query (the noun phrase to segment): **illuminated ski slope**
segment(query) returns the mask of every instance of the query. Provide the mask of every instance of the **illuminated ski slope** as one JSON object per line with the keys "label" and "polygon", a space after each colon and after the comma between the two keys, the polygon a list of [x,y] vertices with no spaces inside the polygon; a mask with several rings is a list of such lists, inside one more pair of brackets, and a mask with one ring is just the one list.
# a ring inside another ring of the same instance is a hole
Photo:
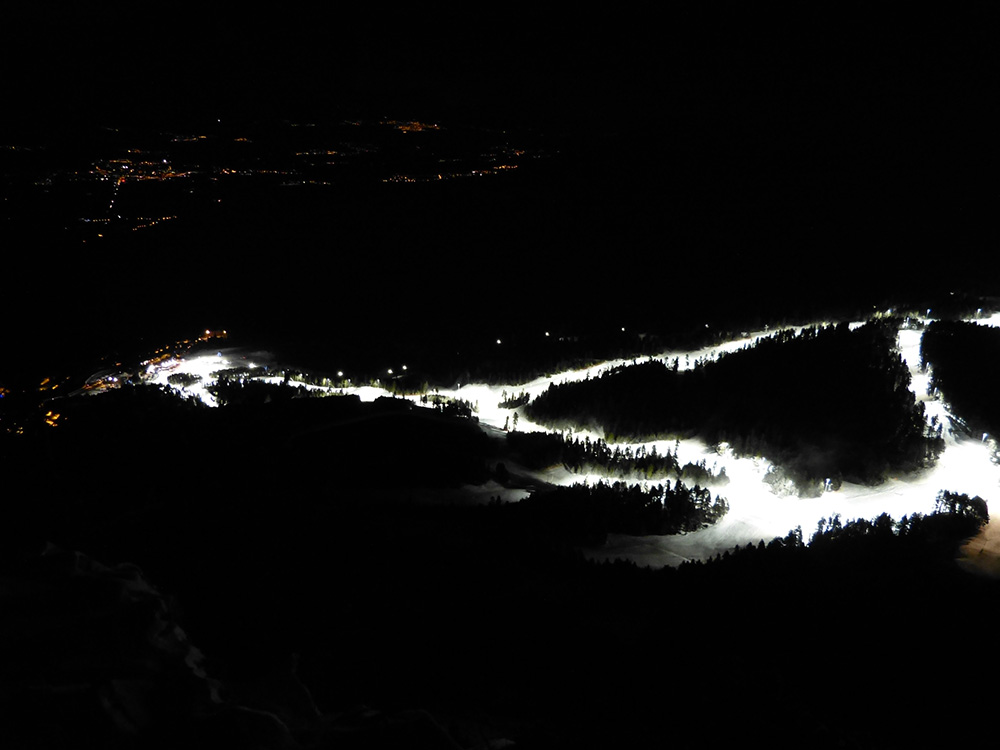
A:
{"label": "illuminated ski slope", "polygon": [[[900,330],[898,347],[910,369],[914,394],[924,402],[928,421],[935,415],[945,423],[946,448],[934,468],[908,476],[894,477],[874,488],[845,482],[840,490],[814,498],[775,495],[762,480],[770,465],[766,460],[734,457],[731,453],[720,454],[697,439],[679,442],[678,459],[683,463],[705,460],[726,470],[730,483],[717,491],[728,499],[730,510],[724,519],[711,527],[684,535],[632,537],[614,534],[605,548],[592,554],[598,558],[623,558],[656,566],[676,564],[688,559],[704,559],[738,545],[768,541],[800,526],[807,540],[822,519],[840,515],[843,521],[875,517],[884,512],[897,519],[912,513],[932,513],[937,494],[942,488],[990,499],[996,495],[1000,482],[1000,468],[992,463],[990,443],[968,438],[947,428],[949,415],[945,403],[926,394],[930,373],[920,371],[919,349],[922,332],[919,328]],[[607,362],[591,368],[539,379],[523,387],[468,385],[448,394],[480,403],[480,420],[486,424],[502,427],[512,412],[497,406],[503,390],[525,390],[534,398],[552,384],[593,377],[632,360]],[[676,358],[681,369],[740,349],[776,332],[760,332],[742,339],[689,352],[670,352],[655,358],[669,362]],[[658,441],[644,444],[648,450],[655,446],[660,454],[674,448],[674,441]],[[518,430],[544,430],[541,426],[519,418]],[[1000,325],[1000,315],[977,321],[986,325]],[[579,432],[578,436],[602,437],[591,433]],[[578,479],[596,481],[593,476]]]}
{"label": "illuminated ski slope", "polygon": [[[875,517],[884,512],[896,519],[908,514],[933,512],[936,494],[943,489],[980,496],[989,501],[1000,496],[1000,468],[991,462],[992,440],[971,438],[951,429],[946,403],[926,393],[931,374],[920,370],[919,346],[923,330],[918,327],[900,330],[897,345],[911,372],[911,386],[917,398],[924,402],[928,421],[935,416],[944,424],[945,449],[934,468],[906,476],[897,476],[874,488],[845,482],[839,490],[813,498],[775,495],[763,479],[770,465],[765,459],[737,458],[730,452],[721,453],[697,440],[683,440],[677,446],[680,463],[706,461],[709,467],[725,468],[730,484],[712,491],[728,499],[730,510],[724,519],[711,527],[683,535],[633,537],[613,534],[606,547],[591,554],[594,558],[613,559],[619,557],[654,566],[673,565],[690,559],[703,559],[734,547],[785,536],[799,526],[807,541],[821,519],[840,515],[843,521]],[[439,391],[440,395],[477,404],[477,415],[484,429],[501,430],[513,423],[513,415],[518,412],[518,431],[546,431],[520,415],[519,410],[500,407],[504,394],[527,392],[534,399],[550,385],[596,377],[613,368],[632,363],[631,359],[605,362],[591,367],[540,378],[523,385],[465,384],[453,389]],[[212,380],[212,372],[236,366],[254,366],[237,354],[221,353],[176,361],[170,370],[157,371],[153,380],[214,406],[214,400],[205,388]],[[671,352],[639,360],[677,361],[680,368],[687,369],[745,347],[778,331],[761,331],[734,341],[693,351]],[[309,385],[309,389],[355,394],[365,402],[391,394],[375,386],[337,388]],[[559,484],[599,480],[596,476],[576,475],[562,469],[539,473],[538,479]],[[171,386],[166,378],[175,371],[200,375],[202,380],[190,387]],[[674,450],[675,441],[658,441],[642,444],[661,453]],[[1000,314],[976,322],[1000,327]],[[281,383],[282,377],[261,374],[261,379]],[[579,430],[575,436],[604,437]],[[409,397],[419,405],[419,397]]]}
{"label": "illuminated ski slope", "polygon": [[[843,521],[861,518],[871,519],[885,512],[897,520],[907,514],[933,512],[937,492],[944,489],[980,496],[988,501],[997,497],[1000,486],[1000,468],[991,462],[992,441],[966,437],[949,427],[947,406],[940,400],[933,400],[925,393],[930,374],[920,372],[919,348],[922,330],[900,330],[898,347],[910,369],[915,396],[924,402],[928,421],[935,415],[944,420],[946,448],[933,468],[910,475],[893,477],[877,487],[869,487],[845,482],[839,491],[825,493],[818,498],[778,497],[761,481],[767,470],[767,462],[723,456],[718,458],[720,467],[724,466],[731,483],[720,491],[729,500],[730,510],[726,517],[713,526],[684,536],[642,537],[614,535],[607,546],[593,556],[602,559],[622,558],[656,566],[676,564],[687,559],[704,559],[738,545],[753,544],[787,534],[792,529],[800,526],[807,541],[821,519],[840,515]],[[681,460],[715,459],[715,452],[695,441],[685,441]],[[980,323],[998,325],[1000,318],[995,317]],[[670,443],[656,443],[659,451]]]}

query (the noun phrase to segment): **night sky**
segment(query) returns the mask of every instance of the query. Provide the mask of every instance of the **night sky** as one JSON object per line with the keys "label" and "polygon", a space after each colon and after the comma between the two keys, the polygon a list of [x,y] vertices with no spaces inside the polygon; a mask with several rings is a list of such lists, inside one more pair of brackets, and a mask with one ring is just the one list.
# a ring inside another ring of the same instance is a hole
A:
{"label": "night sky", "polygon": [[[522,242],[510,265],[539,264],[527,290],[580,297],[600,286],[619,308],[635,304],[637,285],[658,285],[656,308],[676,312],[723,297],[731,306],[787,296],[873,298],[898,291],[939,292],[952,285],[989,285],[993,263],[997,110],[994,49],[979,4],[946,14],[850,5],[826,12],[787,13],[694,7],[651,13],[579,14],[564,17],[511,8],[460,14],[350,12],[287,6],[266,13],[209,11],[164,5],[161,13],[75,9],[57,13],[13,12],[2,32],[4,122],[12,137],[72,130],[84,123],[132,123],[144,127],[180,127],[222,119],[398,117],[543,133],[559,139],[565,181],[550,190],[561,206],[550,225],[537,209],[524,235],[546,237],[545,246]],[[615,283],[595,284],[594,267],[579,268],[579,260],[604,250],[629,257],[603,276]],[[470,245],[463,251],[476,272],[488,274],[496,256]],[[459,251],[451,250],[440,259],[452,263]]]}

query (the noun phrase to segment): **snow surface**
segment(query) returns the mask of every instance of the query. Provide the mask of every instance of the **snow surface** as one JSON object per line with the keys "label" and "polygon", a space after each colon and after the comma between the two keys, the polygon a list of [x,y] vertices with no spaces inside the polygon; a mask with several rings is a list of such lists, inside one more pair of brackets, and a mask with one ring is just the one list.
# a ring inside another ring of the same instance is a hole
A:
{"label": "snow surface", "polygon": [[[838,491],[825,493],[815,499],[776,495],[762,480],[771,464],[762,459],[738,458],[728,451],[720,452],[698,440],[656,441],[642,444],[661,453],[677,449],[681,464],[705,459],[709,467],[724,468],[731,482],[712,492],[726,497],[730,511],[721,521],[706,529],[679,535],[637,537],[613,534],[604,548],[591,552],[595,559],[621,558],[656,567],[680,564],[686,560],[705,559],[732,548],[784,536],[799,526],[807,541],[822,519],[839,515],[842,521],[873,518],[885,512],[897,520],[908,514],[933,512],[937,493],[943,489],[980,496],[988,501],[998,496],[1000,468],[990,460],[995,442],[990,438],[976,439],[952,428],[947,403],[927,392],[931,373],[921,370],[919,350],[924,320],[917,320],[915,326],[900,330],[897,347],[910,369],[915,397],[925,404],[927,420],[935,417],[944,424],[945,449],[934,468],[892,478],[875,488],[845,482]],[[776,334],[778,330],[757,331],[740,339],[691,351],[670,351],[654,357],[608,361],[590,367],[538,378],[524,385],[466,384],[437,393],[475,404],[482,429],[496,433],[512,422],[514,413],[518,413],[518,431],[547,431],[545,427],[531,422],[517,410],[500,407],[504,390],[509,396],[527,392],[533,400],[550,385],[596,377],[615,367],[654,359],[671,363],[676,357],[680,368],[688,369]],[[179,360],[156,373],[153,380],[216,405],[205,389],[214,371],[248,363],[230,353]],[[601,480],[599,476],[574,474],[561,467],[532,473],[535,480],[560,485]],[[375,386],[337,388],[309,387],[316,390],[357,395],[366,402],[391,393]],[[204,380],[186,389],[167,384],[167,376],[174,371],[200,374]],[[485,501],[497,494],[514,501],[527,493],[484,486],[472,501]],[[1000,571],[1000,532],[988,534],[993,555]],[[1000,313],[974,322],[1000,327]],[[592,432],[574,431],[573,437],[604,438]],[[280,382],[280,377],[268,376],[269,381]],[[419,396],[408,398],[419,405]],[[852,329],[864,323],[852,322]]]}

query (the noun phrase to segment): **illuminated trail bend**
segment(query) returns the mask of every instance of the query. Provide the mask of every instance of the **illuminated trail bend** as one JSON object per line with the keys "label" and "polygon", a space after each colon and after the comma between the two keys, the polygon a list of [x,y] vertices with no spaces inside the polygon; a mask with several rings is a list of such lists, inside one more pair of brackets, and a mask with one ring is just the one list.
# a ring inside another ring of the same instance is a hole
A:
{"label": "illuminated trail bend", "polygon": [[[590,553],[596,559],[621,558],[652,566],[676,565],[686,560],[705,559],[732,548],[784,536],[799,526],[807,541],[821,519],[839,515],[844,522],[860,518],[871,519],[885,512],[897,520],[906,515],[932,513],[938,491],[945,489],[987,499],[1000,498],[1000,468],[991,461],[995,441],[970,438],[951,428],[952,416],[943,400],[926,395],[930,372],[921,372],[919,353],[922,329],[910,328],[900,330],[897,346],[911,372],[911,386],[917,399],[924,402],[928,421],[935,416],[946,426],[944,451],[933,468],[905,476],[894,477],[879,486],[871,487],[844,482],[838,491],[829,491],[814,499],[775,495],[763,480],[770,464],[764,459],[738,458],[728,451],[721,454],[700,440],[681,440],[676,450],[681,463],[702,461],[725,470],[730,482],[716,493],[726,497],[730,510],[720,522],[698,531],[680,535],[636,537],[612,534],[605,548]],[[518,410],[499,407],[505,391],[538,396],[551,384],[596,377],[608,370],[634,361],[630,359],[604,362],[589,368],[539,378],[524,385],[467,384],[439,394],[479,405],[478,418],[483,429],[496,435],[518,413],[518,431],[552,431],[523,417]],[[233,361],[221,353],[181,360],[174,370],[156,372],[152,380],[215,405],[206,388],[213,372],[246,363]],[[679,366],[686,369],[779,333],[766,330],[741,339],[693,351],[669,352],[646,360],[679,361]],[[600,477],[578,475],[556,468],[536,473],[538,480],[558,484],[599,481]],[[307,386],[315,389],[358,395],[364,402],[392,394],[378,387],[330,388]],[[201,376],[200,382],[182,388],[167,383],[170,372],[183,372]],[[675,441],[665,440],[638,444],[662,453],[675,450]],[[1000,328],[1000,314],[975,322]],[[573,435],[596,439],[604,436],[580,430]],[[515,499],[527,493],[507,493],[506,497]],[[419,396],[408,397],[420,406]],[[262,376],[278,383],[280,378]]]}

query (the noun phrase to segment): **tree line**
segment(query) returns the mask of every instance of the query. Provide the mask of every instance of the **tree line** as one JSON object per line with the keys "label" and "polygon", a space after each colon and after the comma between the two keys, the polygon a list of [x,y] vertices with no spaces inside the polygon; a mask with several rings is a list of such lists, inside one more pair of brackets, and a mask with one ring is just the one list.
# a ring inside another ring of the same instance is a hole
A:
{"label": "tree line", "polygon": [[583,546],[598,546],[604,543],[609,533],[621,533],[635,535],[660,535],[690,532],[714,524],[728,513],[728,501],[699,485],[689,486],[680,481],[651,485],[630,484],[622,481],[607,482],[602,480],[594,484],[586,483],[537,491],[519,502],[499,506],[521,521],[546,534]]}
{"label": "tree line", "polygon": [[724,467],[709,466],[706,459],[682,464],[677,455],[677,448],[660,453],[655,445],[648,449],[644,446],[617,445],[613,447],[601,438],[567,436],[557,433],[534,433],[512,432],[506,436],[507,445],[520,461],[531,468],[539,469],[560,464],[577,474],[599,474],[610,478],[660,480],[670,478],[683,481],[689,485],[716,486],[728,484],[729,480]]}
{"label": "tree line", "polygon": [[913,513],[896,520],[885,512],[873,519],[858,519],[843,521],[840,515],[820,519],[812,535],[806,538],[800,525],[785,536],[742,546],[737,545],[730,551],[718,554],[705,563],[684,563],[688,566],[698,566],[715,562],[764,560],[788,562],[789,556],[797,556],[801,561],[807,550],[814,560],[825,552],[852,554],[856,563],[872,555],[890,554],[893,549],[899,550],[901,545],[950,561],[960,541],[975,535],[989,520],[988,504],[983,498],[942,489],[936,496],[934,511],[929,514]]}
{"label": "tree line", "polygon": [[167,380],[169,384],[182,387],[188,387],[202,380],[202,376],[194,373],[179,372],[168,375]]}
{"label": "tree line", "polygon": [[910,390],[910,370],[895,347],[898,321],[882,318],[851,330],[847,323],[780,333],[687,371],[659,360],[623,367],[592,379],[551,386],[524,408],[526,417],[553,428],[585,428],[604,433],[607,438],[642,442],[666,438],[698,437],[709,443],[731,448],[737,455],[765,457],[781,466],[799,494],[817,494],[830,484],[846,480],[869,484],[881,483],[890,471],[915,470],[935,461],[944,443],[925,423],[923,406]]}
{"label": "tree line", "polygon": [[302,385],[291,385],[287,378],[281,383],[275,383],[238,374],[216,373],[217,377],[216,381],[205,388],[212,395],[220,406],[270,403],[290,400],[294,398],[304,398],[327,394],[321,391],[311,390]]}

